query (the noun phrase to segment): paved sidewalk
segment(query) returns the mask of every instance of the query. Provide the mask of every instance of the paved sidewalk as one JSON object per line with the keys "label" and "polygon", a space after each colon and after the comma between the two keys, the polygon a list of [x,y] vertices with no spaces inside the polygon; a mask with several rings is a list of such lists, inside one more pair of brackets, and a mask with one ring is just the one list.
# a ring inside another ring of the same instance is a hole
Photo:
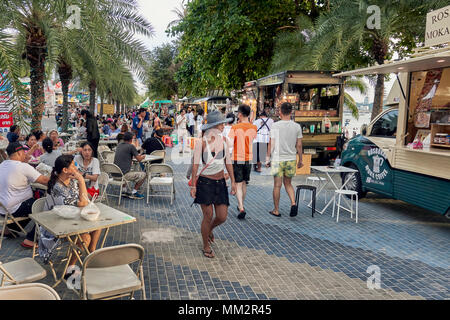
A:
{"label": "paved sidewalk", "polygon": [[[301,204],[298,217],[289,218],[289,202],[283,188],[281,200],[281,219],[272,216],[267,212],[272,209],[272,177],[254,173],[249,186],[246,207],[248,214],[245,221],[237,220],[236,203],[235,197],[230,197],[231,204],[227,222],[215,230],[216,242],[213,246],[216,256],[214,260],[203,257],[200,230],[202,215],[200,208],[192,205],[185,175],[187,166],[172,163],[176,172],[176,199],[171,207],[169,198],[153,198],[147,207],[145,200],[132,200],[124,198],[121,206],[117,207],[117,199],[111,198],[109,204],[138,218],[137,223],[111,229],[105,246],[129,243],[141,243],[146,249],[144,267],[147,295],[148,299],[323,299],[449,299],[449,280],[450,252],[447,247],[450,240],[450,223],[446,218],[420,208],[402,202],[371,195],[360,202],[360,217],[358,225],[347,214],[342,214],[338,224],[331,216],[331,208],[323,215],[316,214],[312,219],[310,209]],[[5,239],[0,254],[0,261],[6,262],[23,257],[31,256],[31,252],[20,247],[20,239],[13,240]],[[373,265],[380,267],[381,289],[371,290],[367,288],[368,267]],[[78,299],[72,291],[61,285],[56,289],[63,299]],[[49,271],[44,282],[50,284],[53,280]],[[299,185],[305,177],[296,177],[294,182]],[[325,201],[322,197],[317,203],[321,208]]]}

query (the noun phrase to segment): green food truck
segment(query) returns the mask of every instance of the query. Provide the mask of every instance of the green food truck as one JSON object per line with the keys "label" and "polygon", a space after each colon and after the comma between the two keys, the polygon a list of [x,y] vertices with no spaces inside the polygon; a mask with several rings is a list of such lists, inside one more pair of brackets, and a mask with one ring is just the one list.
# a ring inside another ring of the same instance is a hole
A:
{"label": "green food truck", "polygon": [[357,75],[396,74],[400,88],[398,96],[393,99],[399,104],[382,112],[368,125],[362,127],[361,134],[348,142],[344,147],[341,161],[342,165],[359,170],[347,188],[358,192],[361,198],[370,191],[419,206],[449,217],[450,213],[450,47],[418,53],[415,57],[409,59],[337,74],[337,78]]}

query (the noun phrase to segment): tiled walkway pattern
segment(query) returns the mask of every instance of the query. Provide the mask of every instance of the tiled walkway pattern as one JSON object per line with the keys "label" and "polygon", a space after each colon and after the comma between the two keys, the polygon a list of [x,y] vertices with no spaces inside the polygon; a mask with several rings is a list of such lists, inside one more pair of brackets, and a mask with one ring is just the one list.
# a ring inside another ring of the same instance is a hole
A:
{"label": "tiled walkway pattern", "polygon": [[[344,214],[338,224],[331,216],[331,208],[322,216],[317,214],[312,219],[310,209],[301,204],[299,217],[289,218],[289,202],[284,191],[282,195],[281,218],[272,217],[267,212],[272,209],[272,179],[268,176],[254,174],[248,189],[248,197],[246,203],[248,213],[246,221],[236,219],[236,199],[232,196],[228,220],[215,231],[216,242],[213,246],[217,258],[211,259],[203,258],[200,231],[202,215],[199,207],[191,207],[192,201],[188,193],[185,165],[173,164],[176,171],[176,182],[177,197],[172,207],[168,198],[153,198],[147,207],[145,201],[124,199],[119,209],[136,217],[139,222],[110,230],[106,246],[128,243],[141,243],[146,249],[144,267],[147,295],[151,299],[449,299],[449,280],[450,252],[447,247],[450,240],[450,223],[446,218],[402,202],[370,196],[360,202],[360,219],[358,225]],[[20,240],[7,239],[0,251],[0,261],[6,262],[31,255],[19,246]],[[370,290],[367,286],[367,268],[372,265],[379,266],[381,274],[381,290]],[[61,284],[57,289],[63,299],[77,299],[76,295]],[[296,176],[295,183],[300,185],[304,178]],[[44,282],[50,284],[52,280],[50,272]],[[111,198],[110,204],[117,207],[117,200]],[[324,202],[322,198],[317,201],[321,207]]]}

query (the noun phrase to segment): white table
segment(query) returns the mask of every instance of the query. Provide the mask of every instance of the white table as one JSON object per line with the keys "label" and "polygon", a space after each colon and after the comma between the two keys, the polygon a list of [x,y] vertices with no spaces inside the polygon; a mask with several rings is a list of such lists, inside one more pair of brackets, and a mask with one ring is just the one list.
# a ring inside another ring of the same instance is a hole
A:
{"label": "white table", "polygon": [[[311,166],[312,172],[318,177],[320,182],[320,178],[319,174],[325,174],[327,180],[324,184],[323,182],[317,192],[316,197],[324,190],[327,185],[332,184],[335,190],[344,190],[345,187],[358,171],[357,170],[341,166],[332,168],[327,166]],[[339,187],[336,184],[333,178],[337,175],[339,175],[342,173],[348,173],[349,175],[345,182]],[[336,196],[335,192],[330,200],[326,205],[321,211],[315,210],[322,215],[328,207],[333,203]],[[344,201],[348,201],[345,199],[344,197]],[[311,206],[311,202],[309,206]]]}
{"label": "white table", "polygon": [[[61,218],[52,211],[48,211],[30,215],[29,217],[36,223],[36,232],[39,232],[39,226],[41,226],[50,232],[54,236],[59,239],[67,239],[69,243],[69,249],[67,252],[67,261],[61,277],[58,280],[53,264],[50,264],[55,281],[54,288],[63,281],[71,258],[75,254],[82,267],[83,261],[78,252],[77,239],[82,245],[82,254],[86,255],[90,254],[89,250],[83,241],[81,235],[85,233],[89,233],[98,230],[106,229],[100,248],[103,248],[109,229],[113,227],[136,222],[136,218],[126,214],[118,210],[101,203],[95,203],[101,212],[98,220],[93,222],[85,220],[79,216],[78,218],[69,220]],[[33,248],[33,260],[36,255],[35,248]]]}

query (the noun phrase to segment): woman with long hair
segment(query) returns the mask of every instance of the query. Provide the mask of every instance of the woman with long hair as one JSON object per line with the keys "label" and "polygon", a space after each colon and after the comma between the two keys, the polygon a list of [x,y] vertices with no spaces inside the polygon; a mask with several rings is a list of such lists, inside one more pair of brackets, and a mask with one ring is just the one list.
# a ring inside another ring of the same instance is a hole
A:
{"label": "woman with long hair", "polygon": [[[192,168],[192,177],[191,196],[195,199],[194,203],[199,204],[203,213],[203,220],[201,226],[201,230],[203,242],[203,255],[208,258],[214,258],[214,253],[211,247],[211,243],[214,243],[214,237],[213,230],[218,226],[224,223],[227,219],[229,203],[228,190],[225,179],[225,167],[231,179],[231,193],[233,196],[236,192],[236,186],[229,148],[227,141],[223,138],[222,134],[224,126],[230,120],[224,118],[220,112],[215,111],[208,114],[207,119],[207,124],[202,126],[203,135],[200,142],[196,143],[194,151],[194,160]],[[202,169],[198,175],[200,164],[202,162]]]}
{"label": "woman with long hair", "polygon": [[100,163],[98,159],[93,157],[93,146],[89,142],[85,142],[80,145],[82,150],[80,154],[75,156],[74,160],[75,164],[78,169],[82,174],[87,184],[87,190],[90,196],[99,195],[99,189],[98,178],[101,172],[100,169]]}
{"label": "woman with long hair", "polygon": [[87,141],[91,143],[94,149],[94,157],[98,158],[98,147],[100,139],[100,134],[97,121],[96,120],[91,113],[87,110],[83,110],[81,111],[81,115],[86,121],[86,123]]}
{"label": "woman with long hair", "polygon": [[[74,157],[70,155],[64,155],[57,158],[48,184],[48,194],[44,206],[44,210],[47,211],[52,210],[56,206],[62,205],[75,206],[81,208],[86,207],[89,203],[87,190],[84,178],[75,166]],[[101,232],[101,230],[97,230],[90,233],[86,233],[81,235],[82,240],[88,248],[89,252],[95,251]],[[41,238],[47,239],[51,237],[45,229],[41,228]],[[69,270],[71,270],[70,266],[74,266],[76,262],[77,258],[74,254],[69,262]],[[47,248],[41,240],[39,248],[45,251],[52,248]],[[73,272],[69,272],[65,276],[66,280]],[[81,243],[77,243],[78,247],[82,248]]]}

